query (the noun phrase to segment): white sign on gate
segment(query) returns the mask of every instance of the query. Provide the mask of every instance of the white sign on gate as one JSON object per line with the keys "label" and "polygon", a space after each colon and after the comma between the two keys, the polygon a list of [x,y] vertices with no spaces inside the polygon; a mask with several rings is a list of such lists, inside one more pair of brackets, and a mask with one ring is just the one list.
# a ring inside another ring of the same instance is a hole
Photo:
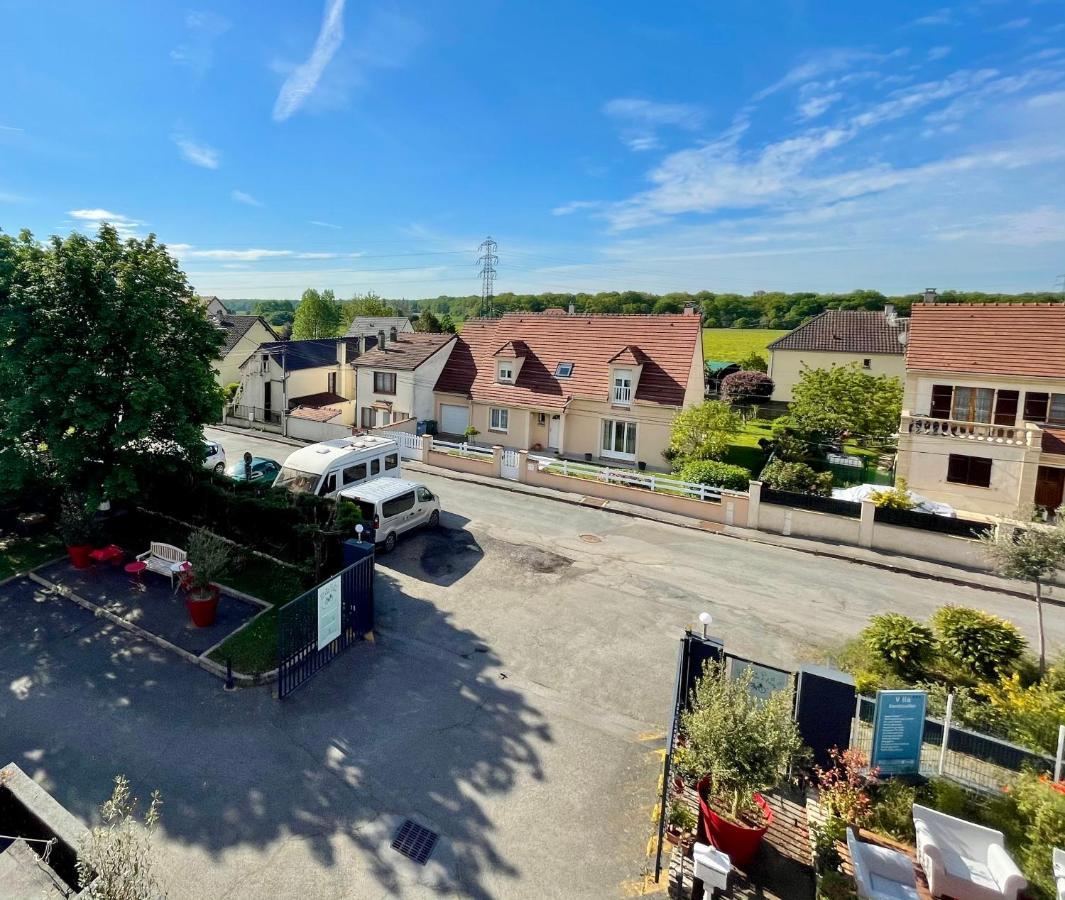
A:
{"label": "white sign on gate", "polygon": [[319,587],[317,594],[317,622],[318,628],[317,647],[321,650],[341,635],[341,577],[337,576]]}

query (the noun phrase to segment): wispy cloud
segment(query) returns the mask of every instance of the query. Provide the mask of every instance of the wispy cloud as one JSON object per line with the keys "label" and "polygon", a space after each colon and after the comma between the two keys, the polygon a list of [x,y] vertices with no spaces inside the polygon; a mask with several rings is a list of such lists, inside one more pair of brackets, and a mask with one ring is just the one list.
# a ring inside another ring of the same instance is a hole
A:
{"label": "wispy cloud", "polygon": [[344,36],[343,19],[345,0],[327,0],[319,35],[309,58],[303,63],[295,67],[286,79],[277,97],[273,111],[273,119],[278,122],[285,121],[297,111],[314,91],[326,68],[342,44]]}
{"label": "wispy cloud", "polygon": [[798,109],[800,119],[805,120],[809,120],[820,116],[843,97],[842,92],[836,92],[811,97],[801,102]]}
{"label": "wispy cloud", "polygon": [[105,222],[113,226],[121,237],[131,237],[136,236],[138,228],[144,224],[140,221],[104,208],[82,208],[67,211],[67,215],[74,219],[78,227],[96,231]]}
{"label": "wispy cloud", "polygon": [[214,12],[206,11],[190,11],[185,17],[186,34],[185,39],[170,52],[170,58],[176,63],[188,68],[198,77],[202,77],[211,67],[214,57],[214,47],[218,38],[230,29],[231,24],[228,20]]}
{"label": "wispy cloud", "polygon": [[182,255],[189,258],[200,259],[236,261],[257,261],[266,259],[290,257],[297,255],[291,250],[257,249],[238,250],[234,249],[190,249],[184,251]]}
{"label": "wispy cloud", "polygon": [[952,50],[951,46],[943,45],[931,47],[925,56],[928,61],[936,61],[944,58],[950,54]]}
{"label": "wispy cloud", "polygon": [[949,8],[942,8],[932,13],[917,18],[911,21],[908,25],[915,26],[932,26],[949,24],[953,22],[953,11]]}
{"label": "wispy cloud", "polygon": [[1017,246],[1036,246],[1053,243],[1065,242],[1065,211],[1054,207],[1044,205],[1031,210],[978,218],[961,227],[941,231],[934,236],[941,241],[960,241],[999,245],[1003,244]]}
{"label": "wispy cloud", "polygon": [[633,151],[646,151],[660,146],[658,132],[661,127],[671,126],[693,131],[701,126],[706,112],[699,106],[682,103],[663,103],[637,98],[615,98],[604,105],[603,112],[619,123],[622,139]]}
{"label": "wispy cloud", "polygon": [[871,52],[867,50],[851,48],[834,48],[809,54],[779,79],[754,95],[753,101],[758,102],[780,91],[806,84],[828,74],[851,68],[856,64],[880,62],[892,57],[903,55],[907,52],[904,48],[885,54]]}
{"label": "wispy cloud", "polygon": [[4,125],[0,125],[0,132],[15,133],[24,133],[24,129],[20,127]]}
{"label": "wispy cloud", "polygon": [[235,201],[242,204],[254,207],[262,207],[265,205],[252,195],[243,191],[234,189],[231,193],[231,198]]}
{"label": "wispy cloud", "polygon": [[174,136],[174,141],[184,159],[194,165],[213,170],[218,168],[220,164],[220,155],[217,150],[205,144],[180,136]]}
{"label": "wispy cloud", "polygon": [[308,224],[314,225],[318,227],[326,228],[336,230],[341,230],[343,226],[319,220],[308,220]]}
{"label": "wispy cloud", "polygon": [[1031,24],[1031,19],[1027,17],[1020,17],[1008,21],[998,26],[996,30],[1001,31],[1010,31],[1023,29],[1027,27]]}
{"label": "wispy cloud", "polygon": [[563,216],[570,215],[578,211],[594,209],[603,205],[599,202],[595,201],[585,201],[577,200],[556,207],[551,210],[552,214],[556,216]]}

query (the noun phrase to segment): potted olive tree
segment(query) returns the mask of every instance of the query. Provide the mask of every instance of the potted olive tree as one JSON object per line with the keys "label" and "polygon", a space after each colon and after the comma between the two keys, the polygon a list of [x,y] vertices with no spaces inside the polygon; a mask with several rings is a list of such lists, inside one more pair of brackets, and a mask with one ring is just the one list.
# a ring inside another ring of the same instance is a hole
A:
{"label": "potted olive tree", "polygon": [[186,604],[193,624],[200,628],[214,624],[219,600],[219,589],[216,583],[228,565],[232,552],[229,544],[216,535],[202,529],[195,532],[190,538],[187,553],[187,560],[190,565],[188,576],[189,590],[186,596]]}
{"label": "potted olive tree", "polygon": [[67,550],[71,562],[76,568],[83,569],[90,565],[91,542],[93,537],[93,512],[86,495],[76,492],[69,492],[62,497],[59,511],[58,528]]}
{"label": "potted olive tree", "polygon": [[753,858],[772,820],[772,812],[760,792],[775,789],[802,748],[797,726],[792,717],[792,692],[780,691],[763,700],[751,693],[753,670],[749,667],[737,678],[728,678],[721,664],[709,664],[693,691],[690,709],[682,716],[682,728],[687,737],[691,763],[702,776],[697,785],[700,807],[699,837],[729,855],[734,864],[743,867]]}

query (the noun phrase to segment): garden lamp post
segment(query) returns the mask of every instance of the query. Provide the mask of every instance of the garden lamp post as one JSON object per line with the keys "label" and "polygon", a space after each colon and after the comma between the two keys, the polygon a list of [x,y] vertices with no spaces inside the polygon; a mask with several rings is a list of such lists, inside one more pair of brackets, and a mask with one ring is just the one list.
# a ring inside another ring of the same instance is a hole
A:
{"label": "garden lamp post", "polygon": [[355,526],[356,536],[356,540],[361,543],[363,534],[364,528],[362,524],[358,524]]}
{"label": "garden lamp post", "polygon": [[699,620],[702,625],[702,636],[704,640],[707,638],[707,628],[711,625],[713,620],[712,615],[708,612],[704,611],[699,614]]}

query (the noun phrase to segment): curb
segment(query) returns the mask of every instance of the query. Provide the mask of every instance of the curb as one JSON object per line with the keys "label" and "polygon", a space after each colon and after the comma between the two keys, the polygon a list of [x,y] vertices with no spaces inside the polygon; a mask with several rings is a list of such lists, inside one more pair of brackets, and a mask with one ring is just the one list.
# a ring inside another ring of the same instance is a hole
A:
{"label": "curb", "polygon": [[[763,533],[742,534],[733,526],[722,526],[718,529],[707,527],[710,523],[678,516],[673,519],[642,513],[630,506],[623,508],[611,505],[612,501],[606,501],[596,508],[618,515],[716,535],[824,558],[828,558],[899,574],[961,587],[990,591],[1035,603],[1030,593],[1002,586],[984,584],[959,576],[929,572],[883,561],[855,557],[841,550],[837,552],[826,548],[792,546],[757,536]],[[473,475],[437,468],[415,460],[404,460],[402,465],[412,470],[452,480],[476,484],[495,489],[577,506],[588,506],[583,495],[567,495],[545,489],[546,493],[526,489],[518,482],[498,482]],[[1065,607],[1065,599],[1043,596],[1043,603]]]}
{"label": "curb", "polygon": [[[59,596],[69,599],[95,616],[106,619],[113,624],[158,647],[174,654],[186,662],[193,664],[223,681],[227,679],[227,672],[221,665],[183,649],[172,643],[109,611],[86,600],[68,588],[54,583],[32,571],[25,576],[32,581],[52,591]],[[232,676],[236,682],[247,687],[263,685],[277,680],[277,668],[258,675],[249,675],[235,671]],[[265,609],[246,623],[242,628],[265,613]]]}

